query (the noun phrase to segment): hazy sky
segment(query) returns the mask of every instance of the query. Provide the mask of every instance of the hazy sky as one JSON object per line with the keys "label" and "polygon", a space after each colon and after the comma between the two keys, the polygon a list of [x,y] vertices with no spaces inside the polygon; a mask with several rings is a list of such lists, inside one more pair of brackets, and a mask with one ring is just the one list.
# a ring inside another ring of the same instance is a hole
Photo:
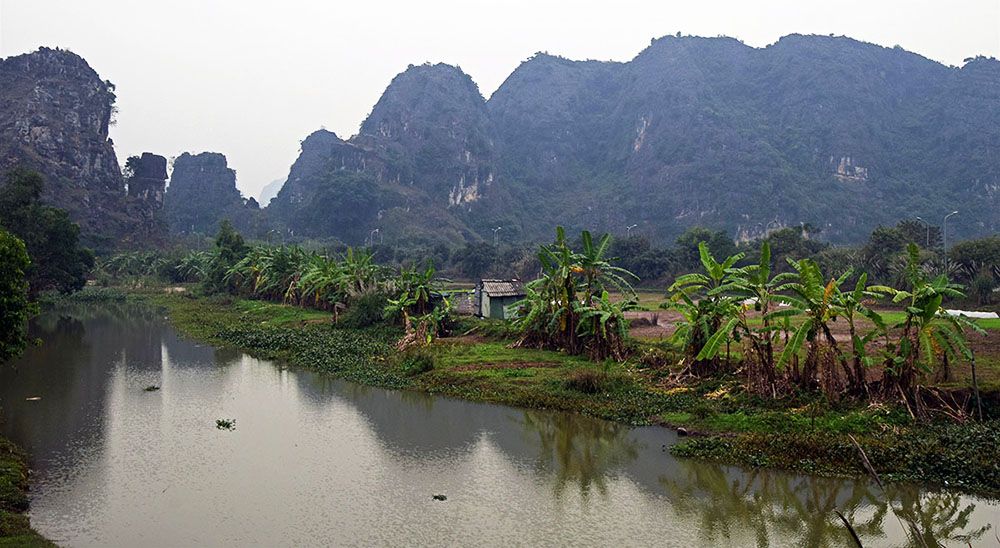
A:
{"label": "hazy sky", "polygon": [[393,76],[411,64],[439,61],[462,66],[487,98],[517,65],[535,52],[545,51],[574,59],[629,60],[650,43],[651,38],[674,33],[733,36],[760,48],[789,33],[841,34],[887,46],[897,45],[950,65],[961,65],[964,58],[981,54],[1000,58],[1000,0],[714,1],[475,1],[250,1],[0,0],[0,58],[31,51],[43,46],[67,48],[83,56],[99,74],[117,85],[119,114],[112,134],[120,160],[145,150],[172,157],[184,152],[219,151],[226,155],[245,194],[254,196],[269,181],[286,176],[303,137],[322,126],[345,138],[354,134]]}

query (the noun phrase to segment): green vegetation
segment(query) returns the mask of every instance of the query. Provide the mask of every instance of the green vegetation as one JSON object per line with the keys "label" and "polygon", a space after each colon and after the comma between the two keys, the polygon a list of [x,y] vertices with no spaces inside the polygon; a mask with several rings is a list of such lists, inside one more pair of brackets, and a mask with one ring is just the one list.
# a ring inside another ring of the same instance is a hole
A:
{"label": "green vegetation", "polygon": [[[541,278],[526,285],[527,294],[521,305],[524,313],[516,322],[523,335],[519,345],[532,347],[561,349],[571,354],[586,354],[597,361],[609,358],[622,359],[626,354],[625,342],[628,336],[624,311],[634,306],[634,292],[626,277],[635,277],[626,270],[613,266],[605,256],[611,241],[610,235],[606,234],[595,244],[589,231],[583,231],[581,238],[582,250],[578,252],[573,251],[566,240],[564,228],[558,226],[556,240],[553,244],[541,247],[539,258],[542,268]],[[627,296],[624,302],[611,301],[609,288]]]}
{"label": "green vegetation", "polygon": [[[988,493],[999,493],[994,463],[1000,458],[1000,446],[977,433],[997,428],[997,393],[987,393],[987,422],[982,425],[915,420],[904,408],[890,404],[872,405],[852,399],[834,402],[814,393],[793,393],[774,399],[747,392],[740,377],[725,373],[681,386],[664,385],[666,372],[648,354],[662,352],[671,357],[671,348],[647,345],[630,360],[596,362],[564,352],[513,346],[502,330],[491,326],[465,338],[444,338],[403,353],[396,352],[393,342],[404,333],[397,327],[354,329],[332,325],[329,313],[282,304],[220,296],[209,297],[146,292],[142,298],[168,308],[172,321],[184,332],[215,344],[239,346],[261,357],[283,359],[290,365],[334,374],[356,382],[389,388],[419,390],[450,396],[522,407],[574,411],[631,424],[667,424],[705,433],[730,433],[722,438],[695,437],[675,447],[678,455],[710,458],[745,465],[779,467],[825,475],[862,475],[866,472],[846,434],[854,435],[866,452],[878,456],[880,472],[890,479],[909,479]],[[977,455],[974,459],[939,467],[929,448],[940,442],[954,455]],[[782,443],[762,440],[797,440],[796,459],[782,457]],[[949,436],[972,445],[962,450]],[[742,448],[727,454],[722,448],[729,446]]]}
{"label": "green vegetation", "polygon": [[23,242],[3,229],[0,229],[0,365],[21,354],[28,342],[27,335],[27,326],[28,318],[32,311],[32,306],[28,299],[28,286],[26,274],[31,264]]}
{"label": "green vegetation", "polygon": [[5,229],[23,241],[31,258],[31,265],[28,270],[29,291],[33,296],[44,290],[56,290],[66,293],[81,289],[86,281],[86,276],[94,263],[93,252],[79,246],[79,226],[72,222],[65,211],[42,204],[41,197],[44,184],[41,175],[35,172],[15,168],[7,173],[5,183],[0,189],[0,227]]}
{"label": "green vegetation", "polygon": [[18,448],[4,438],[0,438],[0,546],[37,547],[56,546],[42,537],[30,527],[27,511],[29,503],[28,494],[28,468],[23,455]]}
{"label": "green vegetation", "polygon": [[[981,490],[985,488],[994,496],[1000,493],[1000,471],[996,466],[997,448],[1000,444],[1000,421],[994,420],[981,423],[963,425],[951,424],[933,424],[899,431],[887,430],[864,438],[863,448],[873,467],[884,480],[922,482],[968,490]],[[694,438],[671,449],[676,456],[706,458],[718,461],[797,470],[820,475],[835,475],[849,472],[863,476],[866,472],[858,457],[857,448],[844,436],[832,431],[798,426],[793,430],[774,430],[767,432],[753,432],[736,436]]]}
{"label": "green vegetation", "polygon": [[[903,282],[908,289],[867,285],[867,274],[857,275],[854,290],[844,291],[840,288],[855,274],[851,269],[828,282],[814,259],[786,260],[793,271],[771,276],[771,252],[769,242],[763,242],[758,263],[736,267],[744,255],[735,255],[720,263],[715,260],[704,243],[700,247],[704,273],[682,276],[671,286],[673,307],[685,317],[674,336],[685,350],[689,370],[704,376],[718,371],[718,357],[725,342],[727,361],[729,341],[741,343],[740,371],[750,392],[775,397],[794,388],[809,391],[820,390],[826,398],[836,399],[845,393],[858,397],[869,397],[874,386],[883,398],[893,399],[900,395],[911,412],[927,417],[926,401],[920,392],[919,375],[942,367],[942,379],[949,380],[949,361],[974,358],[964,338],[967,332],[986,334],[976,323],[946,313],[942,306],[944,299],[964,297],[960,285],[950,283],[945,273],[931,278],[921,266],[919,250],[912,242],[908,247],[908,259]],[[884,295],[905,305],[901,321],[891,326],[871,306]],[[840,317],[849,325],[845,344],[839,344],[830,327]],[[881,366],[882,380],[869,383],[869,369]],[[859,319],[870,320],[872,327],[862,333]],[[883,341],[882,346],[872,348],[875,339]],[[959,408],[948,412],[963,414],[966,410]]]}

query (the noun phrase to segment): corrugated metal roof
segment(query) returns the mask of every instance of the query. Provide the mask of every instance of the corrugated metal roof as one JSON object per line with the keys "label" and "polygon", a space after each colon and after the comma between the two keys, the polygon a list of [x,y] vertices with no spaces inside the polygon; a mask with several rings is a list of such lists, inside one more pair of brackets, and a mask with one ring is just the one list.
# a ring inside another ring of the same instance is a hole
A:
{"label": "corrugated metal roof", "polygon": [[481,282],[483,291],[490,297],[505,297],[524,296],[525,294],[523,281],[515,280],[506,280],[484,279]]}

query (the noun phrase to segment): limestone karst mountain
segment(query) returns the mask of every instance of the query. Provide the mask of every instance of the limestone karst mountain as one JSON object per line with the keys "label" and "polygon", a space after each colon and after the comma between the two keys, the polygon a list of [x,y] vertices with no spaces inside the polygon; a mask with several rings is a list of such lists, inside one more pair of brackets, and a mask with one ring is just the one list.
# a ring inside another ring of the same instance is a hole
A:
{"label": "limestone karst mountain", "polygon": [[195,154],[185,152],[174,159],[170,181],[164,199],[164,206],[170,233],[179,235],[192,233],[212,234],[217,230],[221,219],[229,219],[238,229],[249,232],[254,236],[259,236],[261,226],[259,206],[254,198],[245,199],[237,187],[235,170],[229,166],[225,155],[215,152],[206,152]]}
{"label": "limestone karst mountain", "polygon": [[84,240],[91,245],[103,246],[129,239],[136,232],[138,220],[130,217],[127,211],[125,185],[112,142],[108,136],[116,99],[113,84],[101,79],[82,57],[65,50],[42,48],[35,52],[0,60],[0,173],[18,165],[39,171],[46,179],[43,198],[48,202],[69,212],[72,219],[81,225]]}
{"label": "limestone karst mountain", "polygon": [[920,214],[929,218],[959,208],[970,221],[957,229],[967,235],[995,232],[1000,226],[1000,61],[970,58],[962,68],[949,67],[898,48],[886,48],[841,37],[790,35],[765,48],[753,48],[731,38],[663,37],[627,63],[574,61],[539,53],[519,66],[487,102],[461,70],[445,65],[412,66],[393,80],[356,136],[345,141],[326,131],[310,136],[273,206],[274,218],[310,235],[360,240],[374,228],[403,239],[487,237],[491,228],[502,224],[508,237],[544,238],[552,225],[615,231],[636,223],[648,234],[669,239],[691,225],[706,225],[750,237],[773,225],[813,224],[834,242],[860,239],[875,226]]}
{"label": "limestone karst mountain", "polygon": [[[254,230],[361,243],[375,231],[397,244],[490,239],[492,229],[502,225],[505,239],[546,240],[553,225],[618,232],[633,224],[653,239],[668,240],[694,224],[725,230],[736,237],[752,237],[771,227],[810,223],[832,242],[858,241],[876,226],[919,215],[931,219],[960,208],[963,221],[952,226],[956,238],[994,233],[1000,228],[1000,61],[984,58],[969,59],[960,67],[949,67],[897,47],[887,48],[842,37],[790,35],[767,47],[753,48],[731,38],[661,37],[629,62],[575,61],[540,53],[520,64],[488,100],[461,69],[443,64],[412,66],[393,79],[356,135],[345,140],[323,129],[308,136],[277,195],[262,209],[239,194],[234,174],[220,154],[178,157],[165,198],[165,216],[174,232],[213,232],[223,216]],[[107,130],[114,102],[113,88],[72,53],[46,49],[0,62],[0,168],[22,162],[41,169],[50,179],[49,200],[68,209],[86,230],[110,238],[138,232],[124,200],[124,186]]]}

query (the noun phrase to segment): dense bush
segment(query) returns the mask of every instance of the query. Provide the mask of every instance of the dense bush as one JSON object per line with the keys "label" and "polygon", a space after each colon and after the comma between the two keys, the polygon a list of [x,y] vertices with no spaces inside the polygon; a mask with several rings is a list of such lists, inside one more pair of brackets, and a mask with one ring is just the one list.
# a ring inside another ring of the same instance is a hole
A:
{"label": "dense bush", "polygon": [[32,262],[27,272],[30,293],[34,295],[42,291],[53,289],[66,293],[81,289],[86,284],[86,276],[94,264],[94,254],[79,244],[80,227],[71,221],[64,210],[44,205],[41,200],[44,183],[41,175],[35,172],[16,168],[7,174],[6,181],[0,188],[0,228],[4,228],[23,241]]}
{"label": "dense bush", "polygon": [[30,262],[24,243],[20,239],[0,228],[0,365],[20,354],[27,345],[27,321],[32,309],[28,299],[28,286],[26,275]]}
{"label": "dense bush", "polygon": [[344,327],[361,328],[373,326],[383,322],[385,319],[384,310],[386,306],[387,300],[384,294],[380,293],[373,293],[360,296],[353,304],[340,318],[338,323]]}

